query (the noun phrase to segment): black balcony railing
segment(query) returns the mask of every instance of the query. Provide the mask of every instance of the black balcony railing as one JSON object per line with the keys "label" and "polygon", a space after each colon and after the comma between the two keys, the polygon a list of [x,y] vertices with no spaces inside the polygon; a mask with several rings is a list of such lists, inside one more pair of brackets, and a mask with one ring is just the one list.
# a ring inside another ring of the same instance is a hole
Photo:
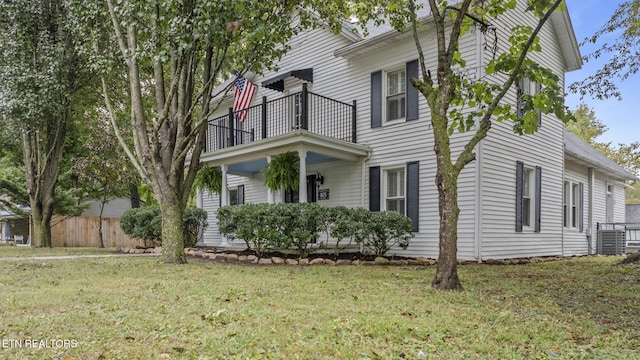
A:
{"label": "black balcony railing", "polygon": [[301,129],[320,135],[349,142],[356,142],[356,102],[349,104],[309,92],[305,83],[301,92],[292,94],[278,99],[267,101],[266,97],[262,98],[262,103],[240,111],[235,112],[230,108],[228,115],[209,120],[206,141],[205,152],[211,152],[230,147],[277,136]]}

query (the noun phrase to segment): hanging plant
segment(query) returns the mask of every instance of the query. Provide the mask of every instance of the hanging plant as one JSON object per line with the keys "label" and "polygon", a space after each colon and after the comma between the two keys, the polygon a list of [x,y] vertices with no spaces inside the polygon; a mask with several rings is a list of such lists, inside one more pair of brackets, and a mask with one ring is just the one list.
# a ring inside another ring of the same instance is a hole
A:
{"label": "hanging plant", "polygon": [[213,167],[203,166],[198,172],[195,177],[193,185],[196,189],[203,190],[207,190],[210,195],[213,193],[220,194],[222,189],[222,173],[219,167]]}
{"label": "hanging plant", "polygon": [[272,190],[278,190],[282,187],[289,189],[297,190],[299,187],[299,159],[297,155],[292,152],[286,152],[272,158],[271,161],[263,171],[265,178],[265,185]]}

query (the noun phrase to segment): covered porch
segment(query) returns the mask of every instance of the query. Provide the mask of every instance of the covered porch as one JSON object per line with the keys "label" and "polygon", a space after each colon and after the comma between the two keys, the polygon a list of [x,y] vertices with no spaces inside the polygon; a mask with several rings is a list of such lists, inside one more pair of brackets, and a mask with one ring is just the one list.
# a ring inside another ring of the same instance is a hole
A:
{"label": "covered porch", "polygon": [[0,210],[0,242],[4,243],[11,242],[17,245],[29,244],[30,236],[30,229],[28,215],[16,214],[10,211]]}
{"label": "covered porch", "polygon": [[[304,129],[299,129],[282,135],[245,144],[238,145],[202,155],[201,162],[210,166],[220,166],[222,173],[222,194],[220,194],[220,206],[230,205],[230,199],[228,185],[228,175],[234,175],[247,178],[253,178],[265,168],[274,156],[287,152],[296,153],[299,159],[299,175],[300,185],[295,202],[306,202],[315,200],[310,198],[309,192],[303,184],[307,183],[309,176],[318,175],[314,180],[319,182],[324,180],[317,173],[308,172],[308,166],[341,160],[354,164],[353,168],[361,171],[364,178],[364,162],[370,153],[369,147],[316,134]],[[268,204],[282,201],[282,197],[276,198],[276,192],[264,187]]]}

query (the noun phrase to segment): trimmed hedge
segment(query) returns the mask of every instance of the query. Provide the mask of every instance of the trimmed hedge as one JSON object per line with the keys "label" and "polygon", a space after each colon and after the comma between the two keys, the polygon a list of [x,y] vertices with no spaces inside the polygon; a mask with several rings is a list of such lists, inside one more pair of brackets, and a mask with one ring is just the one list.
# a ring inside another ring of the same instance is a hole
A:
{"label": "trimmed hedge", "polygon": [[249,249],[253,249],[261,257],[266,250],[295,248],[301,258],[306,256],[316,248],[311,246],[319,237],[319,233],[324,233],[336,242],[330,249],[336,256],[351,244],[358,244],[365,253],[380,256],[386,254],[394,245],[406,249],[413,235],[411,220],[396,212],[372,212],[363,208],[323,207],[313,203],[303,203],[301,204],[247,204],[228,206],[218,209],[219,232],[231,240],[239,239],[244,241]]}
{"label": "trimmed hedge", "polygon": [[[143,239],[147,247],[151,245],[156,246],[160,246],[162,241],[161,230],[162,219],[159,206],[147,206],[139,208],[132,208],[125,211],[120,220],[120,226],[124,233],[134,238]],[[191,207],[187,207],[184,212],[183,219],[184,247],[194,247],[198,240],[198,236],[205,230],[208,225],[207,220],[207,213],[202,209]]]}

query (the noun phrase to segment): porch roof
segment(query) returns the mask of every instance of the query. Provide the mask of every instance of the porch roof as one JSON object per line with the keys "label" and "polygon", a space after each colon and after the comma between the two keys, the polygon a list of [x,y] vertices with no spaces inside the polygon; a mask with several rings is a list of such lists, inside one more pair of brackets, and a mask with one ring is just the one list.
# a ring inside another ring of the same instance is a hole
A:
{"label": "porch roof", "polygon": [[304,81],[313,82],[313,68],[302,69],[289,71],[269,79],[262,81],[261,86],[274,90],[282,92],[284,91],[284,79],[291,77],[295,77]]}
{"label": "porch roof", "polygon": [[301,129],[271,138],[225,148],[217,151],[202,154],[200,161],[211,166],[228,165],[230,174],[244,175],[257,173],[267,165],[266,156],[274,156],[284,152],[290,151],[294,152],[304,150],[308,151],[307,164],[311,164],[340,159],[350,161],[356,161],[367,156],[371,152],[370,147],[323,136]]}

